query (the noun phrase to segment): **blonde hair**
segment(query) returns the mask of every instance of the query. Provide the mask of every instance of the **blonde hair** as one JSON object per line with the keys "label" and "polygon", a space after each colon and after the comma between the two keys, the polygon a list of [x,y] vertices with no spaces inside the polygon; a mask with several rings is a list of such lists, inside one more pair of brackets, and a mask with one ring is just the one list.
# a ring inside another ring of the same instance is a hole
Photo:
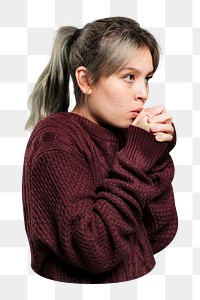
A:
{"label": "blonde hair", "polygon": [[110,76],[122,67],[125,62],[133,55],[133,50],[144,47],[146,47],[150,50],[152,57],[154,72],[157,68],[159,63],[159,47],[155,38],[146,30],[141,28],[137,22],[131,19],[123,17],[111,17],[94,21],[85,25],[81,30],[71,26],[65,26],[60,28],[57,33],[49,63],[44,70],[36,83],[32,93],[29,98],[29,106],[31,113],[26,125],[26,129],[32,129],[38,121],[50,114],[68,110],[70,98],[69,87],[69,80],[71,75],[74,86],[74,92],[77,105],[84,104],[84,95],[79,88],[76,81],[75,72],[79,66],[83,66],[87,68],[91,84],[97,84],[102,79]]}

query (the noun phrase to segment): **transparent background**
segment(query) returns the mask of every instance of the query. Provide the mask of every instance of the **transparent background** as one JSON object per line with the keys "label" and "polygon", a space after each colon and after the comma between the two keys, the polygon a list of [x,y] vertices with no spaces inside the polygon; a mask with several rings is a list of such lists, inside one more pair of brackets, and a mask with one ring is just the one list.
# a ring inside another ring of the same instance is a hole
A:
{"label": "transparent background", "polygon": [[[170,300],[174,299],[189,300],[200,300],[200,153],[200,12],[200,0],[122,0],[103,0],[99,1],[85,0],[62,1],[58,0],[7,0],[0,2],[0,178],[0,299],[5,300],[41,300],[45,299],[52,300],[123,300],[144,300],[148,299],[159,300]],[[178,140],[177,145],[172,154],[175,163],[176,171],[175,178],[173,182],[179,219],[179,229],[176,237],[167,249],[156,255],[157,265],[151,273],[137,280],[119,284],[93,285],[82,285],[59,283],[45,279],[33,273],[30,268],[30,254],[24,227],[21,194],[21,180],[24,150],[28,139],[29,134],[23,130],[28,115],[27,104],[27,98],[35,82],[48,61],[56,29],[63,25],[73,25],[80,28],[86,23],[98,18],[113,16],[117,15],[129,17],[137,20],[144,27],[151,31],[157,38],[162,48],[162,62],[150,85],[149,107],[163,102],[172,115],[177,130]]]}

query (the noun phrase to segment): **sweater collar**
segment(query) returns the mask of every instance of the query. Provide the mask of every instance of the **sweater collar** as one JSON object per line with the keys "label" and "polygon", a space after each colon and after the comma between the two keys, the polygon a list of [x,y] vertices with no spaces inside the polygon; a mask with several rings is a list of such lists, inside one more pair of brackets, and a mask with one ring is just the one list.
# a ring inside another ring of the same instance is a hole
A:
{"label": "sweater collar", "polygon": [[74,113],[70,112],[68,117],[70,117],[70,120],[81,125],[90,135],[95,136],[95,137],[105,141],[115,142],[119,141],[119,129],[109,126],[102,126],[91,121],[84,117]]}

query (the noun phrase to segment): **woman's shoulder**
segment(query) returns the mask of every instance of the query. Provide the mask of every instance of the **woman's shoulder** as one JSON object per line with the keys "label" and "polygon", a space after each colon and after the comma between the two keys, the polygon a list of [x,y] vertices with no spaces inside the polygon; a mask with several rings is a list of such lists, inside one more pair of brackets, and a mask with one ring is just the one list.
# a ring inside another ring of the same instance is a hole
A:
{"label": "woman's shoulder", "polygon": [[46,153],[50,151],[68,151],[69,148],[77,143],[77,134],[81,129],[79,124],[74,123],[70,115],[70,113],[66,112],[61,112],[48,116],[42,120],[38,122],[31,134],[27,145],[25,154],[25,158],[31,160],[35,159],[42,154]]}
{"label": "woman's shoulder", "polygon": [[71,119],[70,113],[66,112],[59,112],[61,113],[57,113],[50,115],[38,122],[30,136],[30,143],[32,140],[39,139],[45,141],[50,140],[48,141],[53,140],[57,137],[70,136],[71,133],[77,130],[77,124],[74,124]]}
{"label": "woman's shoulder", "polygon": [[67,130],[68,130],[74,125],[72,121],[73,121],[70,113],[66,112],[58,112],[60,113],[55,113],[48,116],[38,122],[34,129],[32,134],[37,134],[42,132],[46,129],[60,131],[60,132],[64,132]]}

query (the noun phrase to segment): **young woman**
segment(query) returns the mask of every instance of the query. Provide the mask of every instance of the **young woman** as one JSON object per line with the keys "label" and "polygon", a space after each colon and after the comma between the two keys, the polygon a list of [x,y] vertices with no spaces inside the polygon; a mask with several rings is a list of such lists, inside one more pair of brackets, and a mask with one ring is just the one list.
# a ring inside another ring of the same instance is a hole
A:
{"label": "young woman", "polygon": [[[50,61],[38,80],[29,101],[31,109],[31,114],[26,128],[34,128],[28,143],[25,155],[23,178],[23,200],[26,230],[30,245],[33,270],[40,275],[53,280],[75,283],[112,283],[135,279],[150,272],[155,265],[154,254],[165,248],[173,239],[177,230],[177,217],[172,186],[174,167],[169,153],[175,144],[175,134],[171,118],[162,105],[144,110],[144,105],[148,97],[148,82],[156,70],[159,60],[159,52],[157,43],[153,36],[133,20],[122,17],[112,17],[98,20],[85,25],[81,30],[70,26],[59,28]],[[76,105],[72,112],[67,112],[69,104],[69,77],[73,80]]]}

